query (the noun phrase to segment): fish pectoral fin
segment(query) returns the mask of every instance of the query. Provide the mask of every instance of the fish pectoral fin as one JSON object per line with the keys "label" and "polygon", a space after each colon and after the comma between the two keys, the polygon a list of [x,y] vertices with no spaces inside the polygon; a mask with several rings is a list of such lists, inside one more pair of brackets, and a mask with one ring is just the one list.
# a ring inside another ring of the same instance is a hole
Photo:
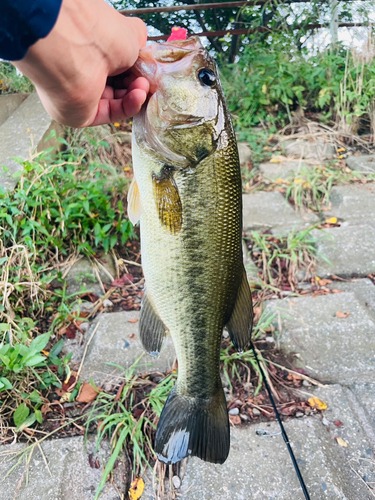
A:
{"label": "fish pectoral fin", "polygon": [[232,341],[237,350],[242,351],[249,347],[250,340],[253,321],[253,313],[252,298],[249,284],[247,278],[245,268],[243,267],[241,283],[239,287],[235,304],[230,318],[226,326]]}
{"label": "fish pectoral fin", "polygon": [[150,354],[155,357],[159,355],[163,342],[167,332],[167,329],[158,314],[146,291],[142,299],[139,323],[139,331],[142,344],[146,351]]}
{"label": "fish pectoral fin", "polygon": [[127,200],[128,198],[128,216],[130,221],[135,225],[139,220],[142,213],[142,209],[140,199],[140,194],[138,185],[134,177],[129,189]]}
{"label": "fish pectoral fin", "polygon": [[165,165],[159,175],[153,174],[152,178],[153,184],[153,192],[158,212],[159,218],[163,226],[169,230],[172,235],[176,234],[181,230],[182,224],[182,205],[178,189],[173,174],[175,168],[172,166]]}

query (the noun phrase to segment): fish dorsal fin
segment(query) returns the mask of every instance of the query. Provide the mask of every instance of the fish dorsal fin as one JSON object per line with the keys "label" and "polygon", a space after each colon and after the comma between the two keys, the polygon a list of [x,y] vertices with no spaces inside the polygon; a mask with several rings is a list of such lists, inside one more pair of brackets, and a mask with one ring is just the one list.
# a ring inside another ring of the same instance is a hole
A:
{"label": "fish dorsal fin", "polygon": [[181,230],[183,217],[182,216],[182,205],[179,193],[173,174],[176,169],[172,166],[165,165],[158,175],[153,174],[152,178],[153,182],[153,188],[154,196],[158,212],[159,218],[163,226],[169,230],[171,234],[176,234]]}
{"label": "fish dorsal fin", "polygon": [[252,298],[249,284],[247,278],[245,269],[243,266],[241,283],[239,287],[235,304],[230,318],[226,326],[234,346],[241,351],[246,350],[249,346],[251,336],[251,332],[253,320],[253,313]]}
{"label": "fish dorsal fin", "polygon": [[159,355],[167,330],[164,324],[160,318],[147,292],[146,291],[142,299],[139,323],[139,330],[141,341],[146,351],[150,354],[155,357]]}
{"label": "fish dorsal fin", "polygon": [[130,221],[135,225],[139,220],[142,213],[142,209],[141,205],[139,187],[134,177],[129,188],[128,197],[128,216]]}

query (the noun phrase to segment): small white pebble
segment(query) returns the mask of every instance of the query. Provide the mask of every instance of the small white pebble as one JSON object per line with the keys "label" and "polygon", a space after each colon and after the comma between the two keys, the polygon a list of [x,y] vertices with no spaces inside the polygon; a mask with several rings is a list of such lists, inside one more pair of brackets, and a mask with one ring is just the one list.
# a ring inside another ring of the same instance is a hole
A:
{"label": "small white pebble", "polygon": [[172,482],[175,489],[179,489],[181,485],[181,479],[176,475],[172,477]]}
{"label": "small white pebble", "polygon": [[328,426],[329,424],[329,422],[324,416],[322,420],[323,425]]}
{"label": "small white pebble", "polygon": [[272,337],[266,337],[266,339],[265,340],[270,343],[274,343],[274,338]]}
{"label": "small white pebble", "polygon": [[103,302],[104,309],[105,308],[109,308],[113,307],[113,303],[108,299],[105,299]]}
{"label": "small white pebble", "polygon": [[261,415],[261,411],[255,408],[254,409],[253,407],[252,412],[254,416],[259,416]]}
{"label": "small white pebble", "polygon": [[229,415],[233,415],[232,416],[240,414],[239,413],[239,409],[237,408],[231,408],[233,409],[229,410]]}

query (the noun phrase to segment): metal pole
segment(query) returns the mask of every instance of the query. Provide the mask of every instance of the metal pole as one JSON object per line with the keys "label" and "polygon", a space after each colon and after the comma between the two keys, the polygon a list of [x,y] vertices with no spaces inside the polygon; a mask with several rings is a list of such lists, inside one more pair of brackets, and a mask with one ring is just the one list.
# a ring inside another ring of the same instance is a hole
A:
{"label": "metal pole", "polygon": [[336,45],[338,41],[338,29],[339,25],[338,18],[338,1],[336,0],[330,0],[331,19],[330,24],[331,39],[331,43],[332,45]]}

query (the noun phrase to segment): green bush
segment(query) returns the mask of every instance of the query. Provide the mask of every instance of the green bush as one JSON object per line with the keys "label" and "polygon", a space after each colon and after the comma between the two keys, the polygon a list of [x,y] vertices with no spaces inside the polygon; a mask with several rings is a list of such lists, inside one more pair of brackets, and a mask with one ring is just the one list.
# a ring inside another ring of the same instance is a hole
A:
{"label": "green bush", "polygon": [[[124,179],[120,181],[110,165],[87,163],[67,152],[60,158],[51,161],[46,155],[39,156],[32,161],[23,161],[24,171],[19,173],[20,181],[14,192],[10,192],[0,189],[0,234],[5,247],[12,241],[21,242],[29,248],[36,248],[38,253],[57,248],[61,253],[66,254],[74,248],[80,252],[94,254],[94,248],[103,248],[106,252],[120,242],[124,244],[128,238],[134,236],[133,227],[125,215],[124,204],[126,192]],[[70,145],[61,139],[67,147]]]}
{"label": "green bush", "polygon": [[353,133],[357,132],[360,120],[368,121],[374,131],[373,115],[375,92],[375,65],[371,50],[366,54],[348,50],[340,45],[333,50],[329,48],[312,56],[305,48],[299,49],[289,36],[273,35],[272,40],[261,43],[256,43],[246,46],[236,64],[221,68],[223,84],[230,110],[234,115],[239,129],[243,129],[260,124],[282,126],[292,122],[294,113],[298,110],[319,113],[323,119],[331,119]]}

